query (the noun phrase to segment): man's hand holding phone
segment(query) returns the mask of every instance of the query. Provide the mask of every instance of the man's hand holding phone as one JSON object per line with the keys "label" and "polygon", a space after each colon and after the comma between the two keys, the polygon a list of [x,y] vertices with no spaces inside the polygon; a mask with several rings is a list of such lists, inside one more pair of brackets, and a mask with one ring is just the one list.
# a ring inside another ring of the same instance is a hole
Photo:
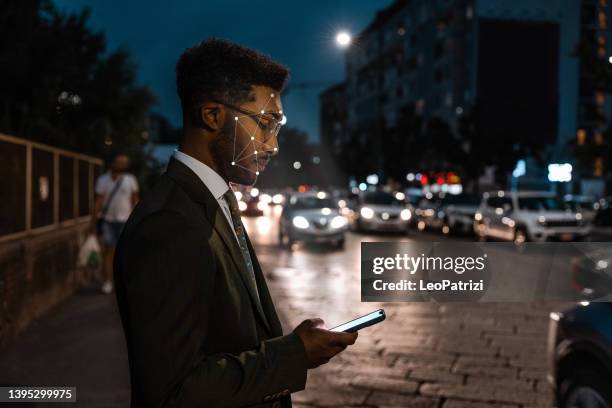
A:
{"label": "man's hand holding phone", "polygon": [[322,319],[315,318],[305,320],[293,330],[303,342],[307,359],[310,363],[309,368],[314,368],[326,363],[337,354],[341,352],[348,346],[354,344],[358,336],[358,332],[349,333],[329,331],[323,328],[324,324]]}

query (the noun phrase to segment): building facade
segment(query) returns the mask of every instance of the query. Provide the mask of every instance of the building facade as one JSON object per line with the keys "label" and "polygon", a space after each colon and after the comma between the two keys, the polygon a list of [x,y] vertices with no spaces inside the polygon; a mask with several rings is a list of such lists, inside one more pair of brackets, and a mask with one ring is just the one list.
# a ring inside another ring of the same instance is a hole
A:
{"label": "building facade", "polygon": [[[345,163],[345,169],[350,175],[359,172],[374,172],[384,176],[390,164],[385,162],[385,152],[394,150],[393,130],[398,128],[407,112],[422,118],[423,124],[435,117],[444,120],[455,132],[462,116],[478,109],[478,126],[490,143],[497,140],[519,144],[528,142],[533,148],[546,150],[549,158],[566,156],[568,143],[579,136],[580,131],[596,134],[603,124],[593,122],[582,107],[586,103],[596,104],[601,110],[609,112],[611,107],[605,96],[586,80],[575,50],[586,36],[595,37],[603,54],[608,55],[605,26],[609,11],[606,0],[398,0],[386,9],[380,11],[370,25],[361,32],[346,53],[346,80],[341,86],[345,101],[340,103],[330,95],[339,87],[332,87],[321,96],[321,138],[334,146],[335,151],[350,150],[362,151],[366,170],[358,170],[354,161]],[[345,124],[330,126],[328,111],[334,109],[335,104],[345,110]],[[410,163],[406,163],[406,170],[419,170],[410,168]]]}

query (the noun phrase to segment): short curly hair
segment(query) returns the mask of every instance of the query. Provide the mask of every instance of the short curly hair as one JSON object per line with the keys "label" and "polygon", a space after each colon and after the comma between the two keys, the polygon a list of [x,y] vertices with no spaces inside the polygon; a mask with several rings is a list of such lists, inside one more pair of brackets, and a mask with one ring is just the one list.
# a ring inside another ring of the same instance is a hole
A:
{"label": "short curly hair", "polygon": [[241,103],[252,98],[251,91],[251,85],[265,85],[280,93],[284,88],[288,80],[289,72],[287,67],[252,49],[222,39],[210,38],[184,51],[177,62],[176,71],[177,92],[180,99],[184,118],[188,120],[196,107],[205,101],[220,100],[230,103]]}

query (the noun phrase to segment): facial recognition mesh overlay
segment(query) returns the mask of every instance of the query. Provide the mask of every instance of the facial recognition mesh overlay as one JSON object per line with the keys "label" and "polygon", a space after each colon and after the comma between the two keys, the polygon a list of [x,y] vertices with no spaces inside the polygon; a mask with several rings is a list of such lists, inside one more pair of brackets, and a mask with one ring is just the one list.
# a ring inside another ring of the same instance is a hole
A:
{"label": "facial recognition mesh overlay", "polygon": [[543,301],[612,301],[612,247],[609,243],[589,242],[557,242],[515,244],[502,242],[495,243],[361,242],[361,301],[366,302],[396,301],[425,302],[520,302]]}
{"label": "facial recognition mesh overlay", "polygon": [[[234,117],[235,124],[234,129],[233,151],[232,166],[237,166],[258,176],[262,167],[259,160],[260,152],[272,150],[278,153],[278,148],[266,143],[278,134],[281,126],[287,121],[281,109],[278,114],[282,115],[282,120],[278,120],[271,118],[269,113],[267,114],[267,109],[273,99],[277,97],[277,94],[271,93],[263,107],[259,112],[253,113],[242,113]],[[246,145],[242,147],[237,144],[238,134],[241,129],[248,133],[249,141]],[[243,164],[254,157],[256,161],[256,170],[254,171]],[[244,121],[252,121],[257,125],[249,130],[249,126]],[[258,138],[255,136],[259,128],[263,133],[262,137]]]}

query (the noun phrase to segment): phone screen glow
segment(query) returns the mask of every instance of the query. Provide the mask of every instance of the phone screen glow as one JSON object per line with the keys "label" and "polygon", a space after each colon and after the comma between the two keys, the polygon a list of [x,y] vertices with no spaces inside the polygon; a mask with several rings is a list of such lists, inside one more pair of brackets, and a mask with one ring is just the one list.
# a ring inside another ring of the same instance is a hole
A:
{"label": "phone screen glow", "polygon": [[378,311],[373,312],[361,317],[330,329],[330,331],[334,331],[341,332],[362,324],[371,320],[372,320],[381,315],[381,311],[377,310]]}

